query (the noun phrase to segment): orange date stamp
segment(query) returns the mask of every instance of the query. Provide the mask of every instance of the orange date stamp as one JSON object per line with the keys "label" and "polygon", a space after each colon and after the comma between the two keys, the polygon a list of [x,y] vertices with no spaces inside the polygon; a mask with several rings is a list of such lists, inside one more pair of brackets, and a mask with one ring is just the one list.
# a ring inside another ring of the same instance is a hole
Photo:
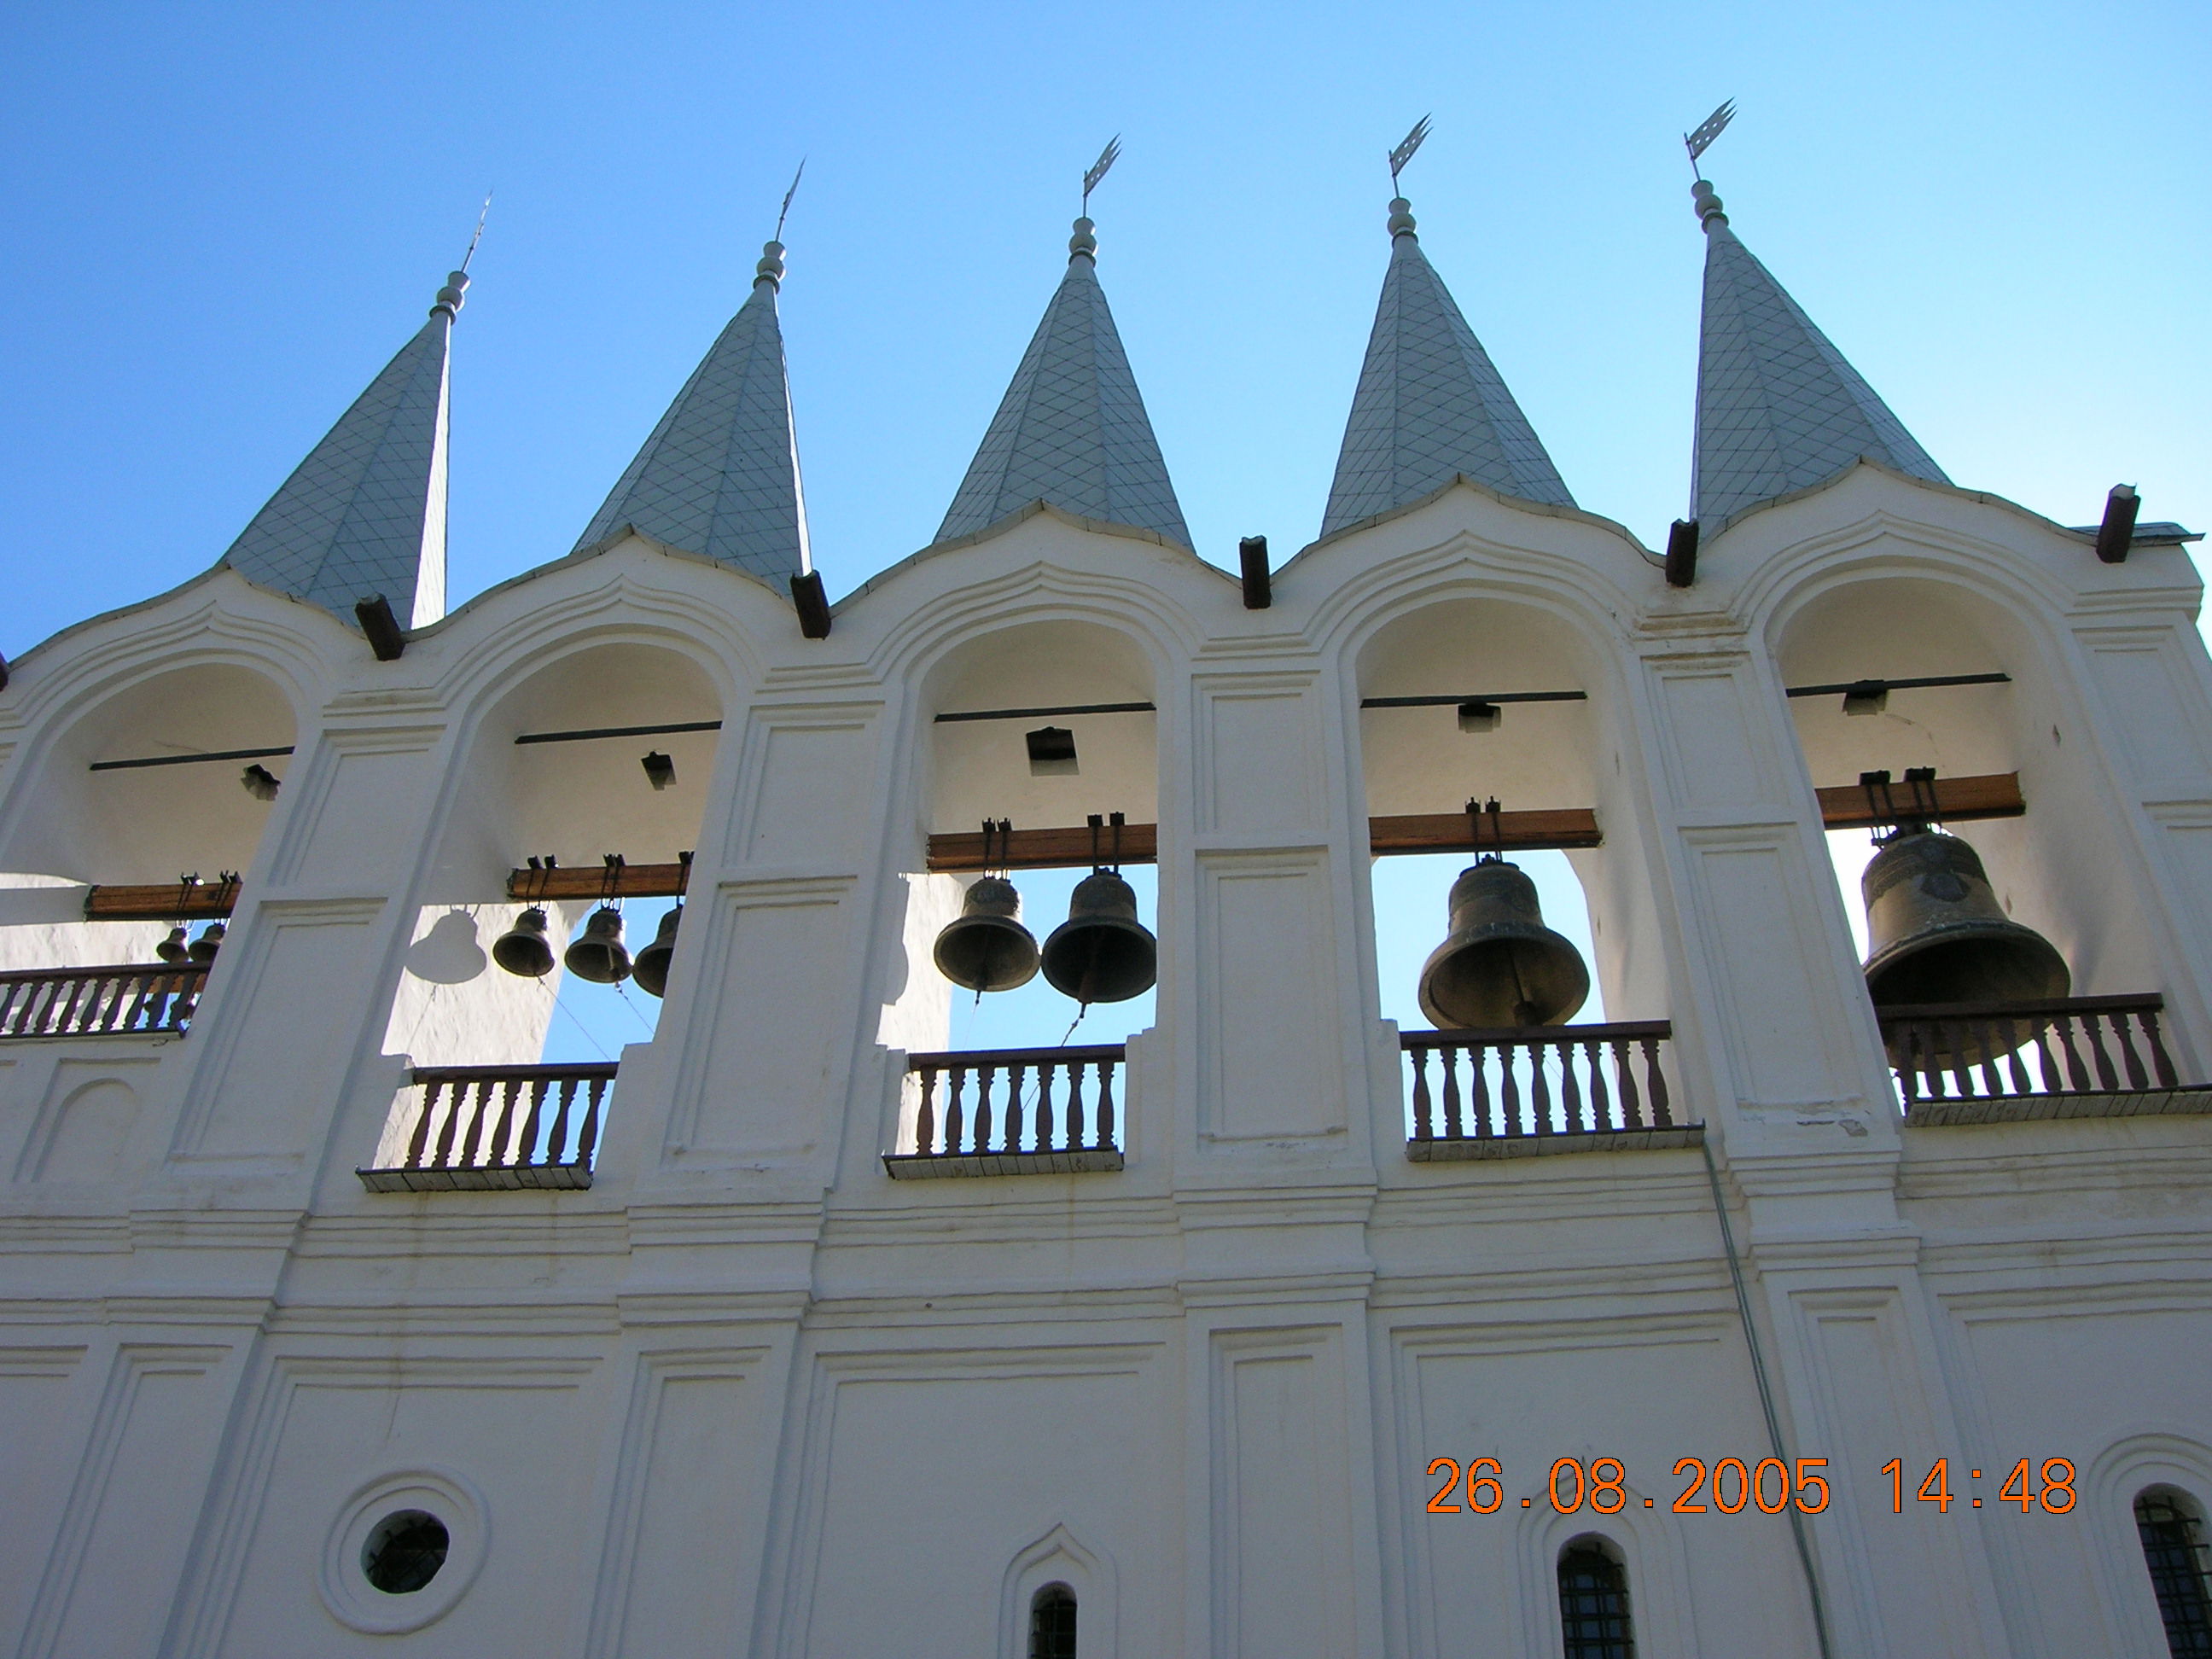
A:
{"label": "orange date stamp", "polygon": [[[1712,1462],[1697,1457],[1683,1457],[1674,1465],[1674,1477],[1686,1483],[1668,1508],[1678,1515],[1800,1512],[1817,1516],[1831,1504],[1828,1458],[1798,1458],[1792,1464],[1773,1456],[1753,1461],[1729,1455]],[[1626,1464],[1617,1457],[1603,1456],[1589,1461],[1563,1456],[1552,1463],[1541,1498],[1522,1497],[1517,1507],[1529,1510],[1543,1500],[1557,1513],[1617,1514],[1633,1504],[1654,1510],[1658,1500],[1631,1493]],[[1437,1484],[1425,1507],[1429,1515],[1493,1514],[1507,1506],[1504,1468],[1498,1459],[1481,1456],[1464,1463],[1448,1456],[1431,1459],[1426,1474]],[[2013,1463],[1990,1502],[2060,1516],[2074,1509],[2075,1467],[2066,1458],[2022,1459]],[[1938,1457],[1918,1484],[1912,1502],[1931,1504],[1942,1515],[1962,1500],[1968,1509],[1984,1508],[1984,1498],[1970,1489],[1952,1492],[1950,1459]],[[1890,1482],[1893,1513],[1905,1513],[1907,1474],[1902,1459],[1893,1459],[1878,1472]],[[1978,1468],[1967,1470],[1968,1480],[1979,1483],[1985,1472]]]}

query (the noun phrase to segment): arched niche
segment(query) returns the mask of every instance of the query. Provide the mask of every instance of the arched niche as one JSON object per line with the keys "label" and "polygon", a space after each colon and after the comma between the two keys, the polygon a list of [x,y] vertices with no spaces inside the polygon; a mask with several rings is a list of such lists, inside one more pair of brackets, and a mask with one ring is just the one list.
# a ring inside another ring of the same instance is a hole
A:
{"label": "arched niche", "polygon": [[[1130,823],[1153,823],[1158,812],[1157,716],[1150,713],[1058,714],[971,720],[942,720],[939,715],[1154,702],[1155,686],[1151,664],[1134,639],[1112,628],[1080,621],[1043,621],[1006,627],[967,641],[949,652],[927,675],[923,701],[931,763],[925,816],[928,831],[974,831],[983,818],[1011,819],[1019,829],[1080,825],[1089,813],[1123,812]],[[1027,734],[1049,726],[1072,734],[1074,763],[1032,763]]]}
{"label": "arched niche", "polygon": [[[2121,826],[2095,743],[2081,722],[2075,688],[2061,683],[2058,655],[2010,608],[1954,581],[1875,574],[1835,582],[1778,617],[1773,631],[1775,659],[1785,688],[2001,673],[2007,682],[1891,690],[1879,710],[1848,713],[1839,694],[1790,698],[1790,716],[1814,787],[1853,785],[1864,772],[1885,769],[1900,781],[1907,767],[1935,767],[1938,779],[2017,772],[2026,815],[1945,825],[1975,848],[2008,914],[2047,937],[2068,959],[2076,995],[2159,989],[2158,954],[2135,881],[2136,863],[2117,854]],[[1855,875],[1872,847],[1865,830],[1832,835],[1843,901],[1856,929],[1865,918]]]}
{"label": "arched niche", "polygon": [[[1499,702],[1491,729],[1464,730],[1456,702],[1359,710],[1359,751],[1366,811],[1372,817],[1462,812],[1469,799],[1497,799],[1504,811],[1593,808],[1604,841],[1599,848],[1565,853],[1588,914],[1594,995],[1577,1019],[1666,1018],[1671,1011],[1664,951],[1610,678],[1583,631],[1554,611],[1513,599],[1468,596],[1436,599],[1381,625],[1359,646],[1354,667],[1360,700],[1442,696],[1471,700],[1527,692],[1582,692],[1580,699]],[[1407,921],[1431,946],[1445,937],[1447,916],[1442,894],[1453,872],[1436,864],[1437,894],[1423,898],[1424,914]],[[1573,935],[1579,918],[1560,910],[1558,887],[1542,876],[1547,854],[1506,854],[1534,873],[1547,893],[1547,924]],[[1420,958],[1382,961],[1386,1007],[1397,989],[1409,997]],[[1393,919],[1378,896],[1377,946],[1395,958]],[[1378,883],[1394,859],[1376,859]],[[1473,854],[1453,854],[1456,867],[1473,861]]]}
{"label": "arched niche", "polygon": [[247,788],[249,766],[282,784],[295,757],[284,752],[210,761],[195,757],[295,747],[298,728],[293,703],[276,683],[261,672],[237,665],[205,664],[156,672],[100,699],[66,723],[20,783],[0,863],[0,969],[33,969],[151,961],[167,924],[83,921],[82,884],[131,885],[173,883],[195,872],[212,883],[224,871],[250,873],[273,805],[272,793],[259,778]]}
{"label": "arched niche", "polygon": [[[672,864],[698,843],[719,744],[724,706],[709,672],[690,655],[666,646],[623,641],[573,648],[523,676],[476,721],[459,755],[457,781],[402,967],[383,1047],[422,1065],[514,1063],[538,1059],[563,992],[562,948],[596,904],[592,898],[544,902],[556,966],[543,980],[515,976],[493,964],[489,951],[526,903],[507,897],[508,874],[533,857],[553,856],[562,867],[599,871],[604,854],[620,854],[629,865]],[[658,1005],[628,985],[604,995],[627,997],[646,1025],[625,1017],[611,1023],[607,1045],[645,1040]],[[629,901],[624,941],[633,955],[650,942],[668,898]],[[659,789],[642,762],[648,752],[668,757],[673,773]],[[671,725],[708,728],[611,736],[575,734]]]}
{"label": "arched niche", "polygon": [[[289,754],[205,762],[191,757],[254,749],[289,749],[296,743],[297,724],[290,701],[274,682],[257,671],[234,665],[207,664],[156,673],[110,696],[70,722],[44,757],[0,865],[12,871],[102,884],[159,884],[196,872],[212,880],[220,871],[249,872],[272,805],[246,787],[245,770],[255,765],[281,782],[290,768]],[[116,766],[113,763],[150,761],[171,763]]]}
{"label": "arched niche", "polygon": [[[478,721],[463,753],[459,784],[435,862],[432,902],[455,904],[483,902],[502,895],[507,872],[532,856],[553,855],[564,866],[599,866],[605,854],[619,854],[631,864],[668,863],[696,846],[720,732],[712,729],[617,736],[571,736],[641,726],[698,726],[722,720],[722,702],[707,671],[689,654],[664,646],[624,641],[589,646],[567,653],[520,678]],[[642,762],[648,752],[666,755],[674,767],[672,780],[658,790]]]}

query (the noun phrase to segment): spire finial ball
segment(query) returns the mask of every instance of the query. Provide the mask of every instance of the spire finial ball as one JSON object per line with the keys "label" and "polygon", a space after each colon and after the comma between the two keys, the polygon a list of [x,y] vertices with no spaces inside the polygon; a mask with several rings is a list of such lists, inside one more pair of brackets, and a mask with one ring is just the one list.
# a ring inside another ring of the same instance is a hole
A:
{"label": "spire finial ball", "polygon": [[1388,228],[1394,238],[1400,235],[1415,236],[1417,221],[1410,211],[1410,202],[1403,197],[1396,197],[1389,203],[1390,215],[1388,222]]}
{"label": "spire finial ball", "polygon": [[1073,222],[1073,233],[1068,242],[1071,257],[1081,256],[1095,259],[1097,246],[1097,239],[1093,234],[1095,228],[1094,222],[1088,216],[1078,217]]}
{"label": "spire finial ball", "polygon": [[786,251],[780,240],[771,240],[764,245],[763,256],[757,264],[756,282],[765,280],[780,285],[786,269],[782,256]]}
{"label": "spire finial ball", "polygon": [[1702,224],[1709,228],[1716,222],[1725,227],[1729,221],[1723,209],[1723,203],[1710,182],[1700,178],[1692,185],[1692,191],[1694,208]]}
{"label": "spire finial ball", "polygon": [[470,277],[462,270],[449,271],[447,284],[437,292],[431,312],[434,316],[441,311],[451,319],[456,318],[465,301],[465,291],[470,284]]}

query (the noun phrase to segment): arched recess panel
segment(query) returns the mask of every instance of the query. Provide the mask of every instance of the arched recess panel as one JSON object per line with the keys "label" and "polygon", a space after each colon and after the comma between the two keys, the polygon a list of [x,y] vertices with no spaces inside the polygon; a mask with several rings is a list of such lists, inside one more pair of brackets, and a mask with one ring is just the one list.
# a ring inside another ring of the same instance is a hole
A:
{"label": "arched recess panel", "polygon": [[[1975,848],[2008,915],[2049,939],[2069,962],[2075,995],[2130,993],[2159,989],[2158,952],[2147,925],[2132,860],[2115,853],[2122,840],[2108,777],[2063,665],[2008,609],[1948,582],[1905,577],[1871,577],[1837,585],[1796,609],[1782,624],[1775,657],[1786,688],[2003,674],[2003,682],[1892,689],[1876,707],[1833,693],[1790,698],[1790,712],[1811,782],[1817,787],[1854,785],[1864,772],[1887,769],[1899,781],[1909,767],[1935,767],[1938,779],[2017,773],[2026,814],[1946,826]],[[1869,833],[1854,829],[1831,834],[1843,901],[1855,929],[1863,934],[1864,912],[1856,878],[1872,848]]]}

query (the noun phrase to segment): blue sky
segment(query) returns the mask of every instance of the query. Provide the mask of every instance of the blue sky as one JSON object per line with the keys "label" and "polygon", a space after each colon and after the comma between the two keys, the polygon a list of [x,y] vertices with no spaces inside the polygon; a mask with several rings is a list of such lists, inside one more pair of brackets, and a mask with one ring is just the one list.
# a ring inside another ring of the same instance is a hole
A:
{"label": "blue sky", "polygon": [[1255,532],[1285,557],[1315,533],[1386,257],[1384,151],[1425,111],[1436,133],[1406,174],[1425,245],[1581,501],[1656,545],[1686,505],[1701,252],[1678,135],[1726,96],[1741,113],[1706,160],[1738,229],[1955,479],[2070,522],[2092,521],[2112,482],[2137,483],[2148,516],[2212,526],[2212,318],[2203,284],[2212,195],[2195,94],[2212,70],[2212,10],[2187,4],[1524,4],[1018,6],[451,4],[13,6],[0,15],[0,154],[9,233],[0,240],[0,501],[15,538],[0,652],[11,656],[86,614],[161,592],[206,568],[421,319],[490,185],[498,192],[455,344],[451,589],[454,602],[564,551],[737,303],[796,161],[806,155],[782,303],[817,562],[834,597],[928,542],[1058,275],[1082,169],[1116,131],[1126,154],[1095,200],[1104,282],[1200,553],[1223,564]]}

